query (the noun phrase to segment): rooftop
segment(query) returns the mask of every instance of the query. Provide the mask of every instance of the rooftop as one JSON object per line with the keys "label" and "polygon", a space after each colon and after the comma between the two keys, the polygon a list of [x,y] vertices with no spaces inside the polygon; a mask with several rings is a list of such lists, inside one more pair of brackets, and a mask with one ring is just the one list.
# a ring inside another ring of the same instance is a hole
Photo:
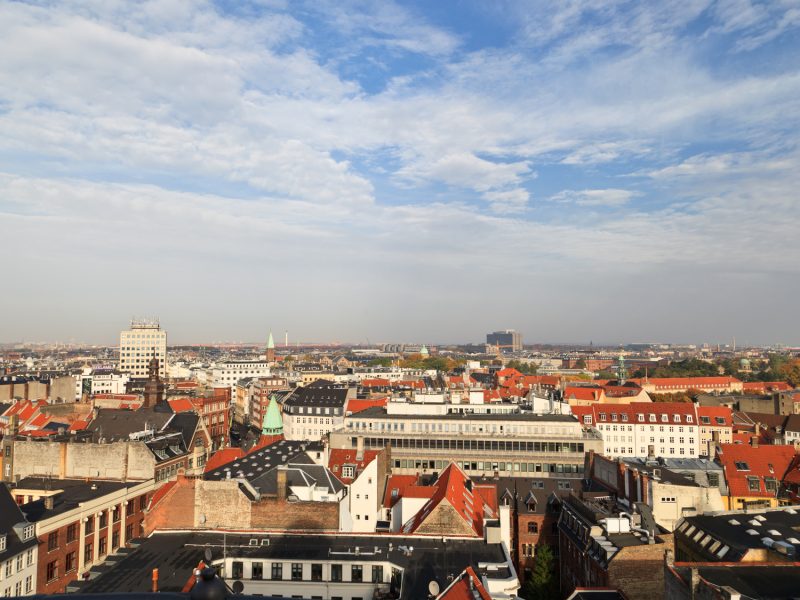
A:
{"label": "rooftop", "polygon": [[36,477],[27,477],[17,482],[15,486],[10,489],[12,495],[18,490],[37,490],[47,494],[58,491],[54,496],[52,509],[46,508],[43,498],[23,505],[21,509],[29,521],[36,522],[67,512],[78,507],[82,504],[115,492],[139,485],[143,482],[94,481],[88,482],[83,479],[55,479]]}

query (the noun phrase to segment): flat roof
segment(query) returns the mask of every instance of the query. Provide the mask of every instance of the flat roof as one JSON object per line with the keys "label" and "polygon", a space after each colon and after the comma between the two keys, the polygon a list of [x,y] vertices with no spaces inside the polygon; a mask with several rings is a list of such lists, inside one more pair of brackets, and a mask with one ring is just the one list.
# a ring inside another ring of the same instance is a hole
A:
{"label": "flat roof", "polygon": [[21,506],[22,511],[30,522],[37,522],[69,511],[78,507],[82,504],[121,490],[141,485],[142,481],[127,482],[111,481],[95,481],[88,482],[84,479],[55,479],[36,477],[29,477],[20,480],[15,486],[8,488],[12,495],[16,494],[18,490],[35,490],[45,492],[56,490],[62,491],[53,497],[54,504],[52,509],[47,509],[42,499],[27,503]]}
{"label": "flat roof", "polygon": [[[429,581],[436,580],[443,590],[448,584],[447,575],[457,576],[469,565],[480,573],[479,563],[507,563],[502,544],[487,544],[481,539],[447,539],[417,536],[316,534],[312,535],[286,534],[278,532],[265,533],[229,534],[225,536],[220,532],[183,532],[177,533],[157,532],[97,577],[80,586],[80,593],[138,593],[150,591],[152,568],[159,568],[159,590],[166,592],[179,592],[192,575],[193,570],[203,558],[206,547],[211,549],[214,561],[223,557],[289,561],[293,560],[352,563],[391,562],[403,569],[403,599],[427,598]],[[414,547],[409,556],[401,550],[401,546]],[[510,577],[510,571],[501,569],[497,576]],[[269,545],[261,546],[261,539],[269,539]],[[258,540],[259,545],[250,546],[250,539]],[[361,553],[355,555],[356,546]]]}
{"label": "flat roof", "polygon": [[[349,419],[375,418],[398,419],[411,419],[418,420],[422,419],[445,420],[482,420],[493,421],[514,420],[536,422],[578,423],[577,417],[570,415],[543,415],[526,412],[492,414],[480,413],[450,413],[442,415],[416,414],[388,414],[386,408],[381,406],[375,406],[345,417]],[[456,405],[460,407],[469,405]]]}

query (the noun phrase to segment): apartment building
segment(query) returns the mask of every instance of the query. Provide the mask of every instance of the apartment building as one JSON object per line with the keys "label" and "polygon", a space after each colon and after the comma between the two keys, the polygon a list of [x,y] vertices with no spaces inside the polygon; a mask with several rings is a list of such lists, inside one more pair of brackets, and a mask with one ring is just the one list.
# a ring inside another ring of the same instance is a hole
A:
{"label": "apartment building", "polygon": [[284,433],[287,440],[317,440],[334,430],[342,428],[344,421],[345,408],[348,400],[356,397],[356,389],[342,387],[326,380],[318,380],[305,387],[298,388],[280,400],[282,408]]}
{"label": "apartment building", "polygon": [[18,597],[35,593],[37,558],[36,546],[35,525],[27,521],[5,484],[0,484],[0,595],[7,597],[13,596]]}

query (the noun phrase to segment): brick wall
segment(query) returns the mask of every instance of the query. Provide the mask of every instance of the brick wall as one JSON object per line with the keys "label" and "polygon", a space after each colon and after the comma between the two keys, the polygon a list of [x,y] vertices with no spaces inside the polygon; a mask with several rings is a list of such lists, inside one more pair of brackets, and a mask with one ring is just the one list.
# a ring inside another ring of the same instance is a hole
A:
{"label": "brick wall", "polygon": [[417,529],[417,533],[423,534],[471,536],[476,537],[476,533],[446,500],[442,500],[438,505],[425,519]]}
{"label": "brick wall", "polygon": [[633,546],[621,549],[609,564],[608,570],[609,584],[623,591],[629,600],[662,600],[664,596],[664,551],[673,549],[673,540],[672,535],[657,536],[657,540],[665,542],[651,545]]}
{"label": "brick wall", "polygon": [[339,502],[289,502],[268,498],[252,505],[251,512],[251,522],[253,528],[292,530],[296,529],[321,531],[326,530],[334,531],[338,530],[339,520]]}
{"label": "brick wall", "polygon": [[148,509],[144,518],[144,524],[145,536],[157,529],[178,528],[190,528],[195,527],[195,479],[179,476],[173,487],[153,506]]}

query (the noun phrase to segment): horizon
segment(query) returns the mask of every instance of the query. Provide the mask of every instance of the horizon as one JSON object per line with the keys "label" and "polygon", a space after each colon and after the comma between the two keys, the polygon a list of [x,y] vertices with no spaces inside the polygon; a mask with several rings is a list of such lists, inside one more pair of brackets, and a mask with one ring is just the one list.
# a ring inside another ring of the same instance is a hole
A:
{"label": "horizon", "polygon": [[753,346],[798,343],[795,299],[800,293],[800,206],[796,190],[800,188],[800,22],[789,4],[748,2],[637,3],[613,5],[455,1],[443,2],[177,2],[173,3],[0,4],[0,217],[7,289],[0,300],[0,336],[10,339],[114,340],[126,322],[119,315],[157,313],[177,340],[248,338],[277,321],[300,339],[482,339],[499,323],[513,323],[524,338],[574,340],[739,340]]}

